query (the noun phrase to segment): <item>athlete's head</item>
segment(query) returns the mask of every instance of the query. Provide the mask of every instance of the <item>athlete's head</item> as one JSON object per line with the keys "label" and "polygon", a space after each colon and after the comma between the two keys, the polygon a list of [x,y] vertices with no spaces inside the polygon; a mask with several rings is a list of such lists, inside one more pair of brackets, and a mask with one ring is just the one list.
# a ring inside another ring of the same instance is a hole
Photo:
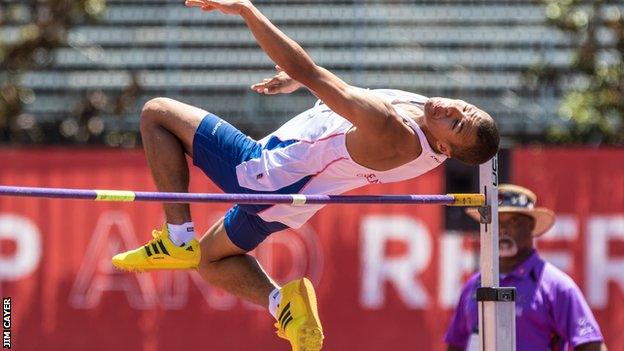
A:
{"label": "athlete's head", "polygon": [[497,126],[492,117],[484,111],[464,101],[435,97],[427,100],[424,109],[426,128],[435,139],[435,148],[441,153],[470,165],[477,165],[485,162],[493,157],[498,150],[500,138]]}

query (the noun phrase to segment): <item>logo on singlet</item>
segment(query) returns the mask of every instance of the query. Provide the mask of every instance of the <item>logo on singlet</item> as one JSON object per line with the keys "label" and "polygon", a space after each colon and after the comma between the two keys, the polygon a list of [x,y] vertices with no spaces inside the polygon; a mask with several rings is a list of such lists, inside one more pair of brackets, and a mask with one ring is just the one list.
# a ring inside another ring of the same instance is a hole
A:
{"label": "logo on singlet", "polygon": [[434,155],[430,155],[430,157],[436,161],[437,163],[441,163],[444,161],[442,161]]}
{"label": "logo on singlet", "polygon": [[377,176],[376,175],[371,173],[369,174],[364,174],[360,173],[356,175],[356,176],[365,178],[369,184],[378,184],[382,182],[377,178]]}

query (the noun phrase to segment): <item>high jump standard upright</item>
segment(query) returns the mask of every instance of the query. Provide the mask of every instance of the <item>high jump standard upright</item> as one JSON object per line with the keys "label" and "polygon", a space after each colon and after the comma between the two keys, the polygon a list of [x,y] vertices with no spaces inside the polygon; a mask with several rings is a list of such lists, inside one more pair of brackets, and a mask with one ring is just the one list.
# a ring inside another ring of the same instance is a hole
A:
{"label": "high jump standard upright", "polygon": [[480,351],[516,351],[515,328],[515,288],[499,288],[499,269],[498,198],[498,168],[497,155],[489,161],[481,165],[479,171],[480,193],[484,194],[486,203],[479,210],[481,216],[480,233],[480,261],[481,287],[477,289],[477,296],[479,316],[479,329]]}

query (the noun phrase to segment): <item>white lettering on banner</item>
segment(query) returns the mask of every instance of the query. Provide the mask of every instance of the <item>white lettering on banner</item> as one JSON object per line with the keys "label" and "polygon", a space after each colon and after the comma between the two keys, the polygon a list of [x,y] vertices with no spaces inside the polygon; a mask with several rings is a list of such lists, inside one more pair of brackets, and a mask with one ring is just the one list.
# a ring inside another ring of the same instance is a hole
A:
{"label": "white lettering on banner", "polygon": [[41,234],[36,224],[28,218],[15,214],[2,214],[0,217],[0,239],[14,241],[16,245],[15,253],[10,257],[5,257],[0,254],[0,281],[6,280],[11,281],[20,279],[30,274],[37,268],[41,258]]}
{"label": "white lettering on banner", "polygon": [[[371,215],[363,218],[361,226],[361,263],[363,270],[362,279],[362,287],[360,299],[363,307],[371,309],[379,309],[385,304],[385,282],[392,283],[405,304],[411,309],[425,309],[429,301],[428,293],[417,279],[418,274],[425,270],[430,263],[432,252],[432,245],[430,233],[422,222],[415,217],[396,215]],[[385,257],[385,251],[386,243],[394,240],[406,243],[407,251],[403,257]]]}
{"label": "white lettering on banner", "polygon": [[74,308],[87,309],[92,308],[98,305],[103,293],[107,291],[124,291],[130,306],[137,309],[147,309],[155,307],[156,297],[156,290],[152,278],[145,274],[119,274],[114,272],[110,260],[114,254],[135,248],[139,245],[129,215],[122,211],[108,211],[101,214],[99,218],[92,236],[83,261],[69,296],[70,303]]}
{"label": "white lettering on banner", "polygon": [[441,259],[440,270],[440,285],[439,302],[442,308],[449,309],[454,308],[459,298],[463,284],[463,275],[472,273],[477,268],[478,258],[476,251],[463,249],[464,236],[460,232],[450,231],[443,234],[441,238],[441,244],[440,255]]}
{"label": "white lettering on banner", "polygon": [[[69,297],[70,303],[74,308],[87,309],[96,307],[104,293],[120,290],[127,297],[130,307],[138,309],[152,308],[158,304],[165,309],[182,309],[187,307],[190,294],[189,285],[198,288],[209,309],[228,310],[241,306],[251,308],[234,297],[209,285],[196,272],[186,272],[147,274],[120,274],[112,270],[109,259],[116,253],[139,246],[129,213],[119,211],[103,212],[99,217]],[[411,216],[375,215],[362,218],[360,251],[362,275],[360,298],[363,307],[373,309],[383,308],[386,288],[390,285],[396,290],[400,298],[410,309],[427,308],[430,296],[417,276],[431,266],[433,251],[431,234],[420,220]],[[609,255],[609,242],[624,241],[624,214],[588,216],[584,236],[580,236],[579,220],[573,215],[559,215],[555,227],[540,240],[575,241],[580,237],[584,239],[584,260],[575,260],[573,247],[561,250],[545,249],[539,250],[542,256],[568,273],[575,271],[574,263],[585,262],[585,276],[584,287],[590,306],[600,309],[607,308],[609,301],[608,286],[616,286],[624,292],[624,257]],[[317,235],[311,226],[307,225],[290,233],[274,234],[254,252],[266,269],[282,282],[304,274],[310,276],[314,282],[319,283],[323,270],[324,254]],[[33,221],[21,215],[8,213],[0,215],[0,238],[16,241],[16,251],[9,257],[0,255],[0,280],[17,280],[27,276],[37,269],[41,258],[41,233]],[[445,232],[440,239],[440,276],[438,300],[441,308],[453,308],[461,287],[464,273],[471,271],[475,264],[474,254],[468,254],[460,241],[466,238]],[[385,249],[390,241],[400,241],[408,249],[400,256],[386,256]],[[296,257],[291,265],[276,267],[277,257]],[[158,288],[154,285],[157,276]]]}
{"label": "white lettering on banner", "polygon": [[624,240],[624,215],[615,215],[613,216],[596,216],[590,217],[587,227],[587,232],[585,236],[586,242],[586,258],[589,264],[586,264],[585,285],[589,304],[598,308],[605,308],[608,303],[608,285],[610,281],[617,283],[624,293],[624,257],[617,259],[609,257],[608,244],[610,240]]}

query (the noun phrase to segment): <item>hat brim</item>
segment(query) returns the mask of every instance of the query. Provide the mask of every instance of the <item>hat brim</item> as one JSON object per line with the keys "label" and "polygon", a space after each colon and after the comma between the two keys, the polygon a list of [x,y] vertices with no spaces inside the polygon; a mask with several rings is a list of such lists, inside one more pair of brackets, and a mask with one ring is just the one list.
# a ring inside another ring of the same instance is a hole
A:
{"label": "hat brim", "polygon": [[[536,237],[540,236],[549,230],[554,224],[555,219],[554,212],[546,208],[531,208],[533,209],[505,206],[498,207],[498,213],[516,213],[526,215],[535,219],[535,228],[533,229],[532,236]],[[465,211],[468,215],[477,221],[480,221],[480,216],[476,208],[469,208]]]}

